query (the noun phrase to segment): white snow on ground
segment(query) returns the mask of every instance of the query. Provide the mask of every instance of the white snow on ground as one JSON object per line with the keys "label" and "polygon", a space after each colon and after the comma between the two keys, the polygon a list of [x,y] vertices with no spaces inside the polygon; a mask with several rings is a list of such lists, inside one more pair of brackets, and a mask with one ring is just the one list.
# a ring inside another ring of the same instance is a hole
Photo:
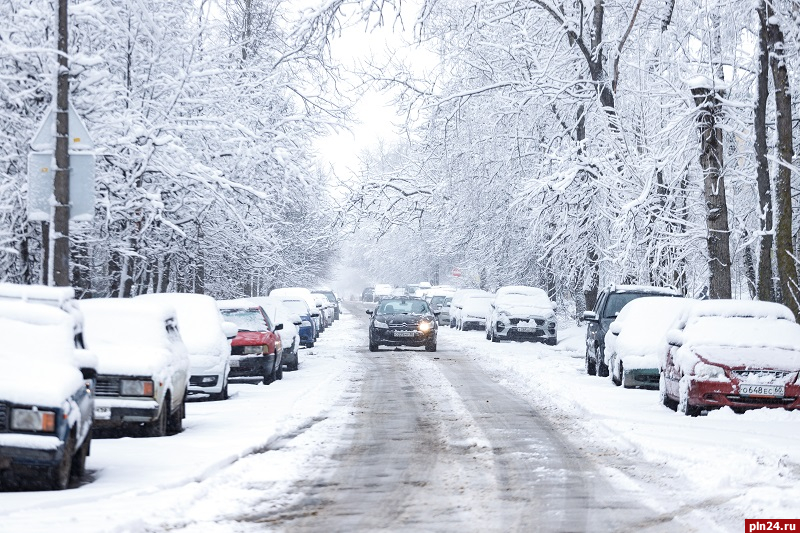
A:
{"label": "white snow on ground", "polygon": [[[267,462],[252,461],[259,452],[277,443],[281,436],[298,433],[324,419],[327,411],[360,372],[349,357],[362,340],[352,332],[363,327],[352,315],[343,314],[341,320],[323,334],[315,348],[300,350],[300,370],[284,373],[283,380],[270,385],[231,384],[232,397],[224,402],[189,402],[182,434],[159,438],[94,439],[86,467],[95,480],[78,488],[59,492],[0,492],[0,533],[36,532],[83,533],[97,531],[130,532],[152,531],[148,525],[174,521],[188,523],[250,510],[245,480],[248,474],[254,479],[279,481],[271,490],[280,498],[296,498],[302,495],[282,494],[298,476],[297,467],[313,468],[314,456],[326,447],[340,443],[312,442],[300,449],[306,457],[290,457],[277,453]],[[225,476],[214,477],[225,468]],[[213,531],[207,526],[196,531]],[[251,491],[251,498],[262,496]],[[192,505],[202,498],[202,505]]]}
{"label": "white snow on ground", "polygon": [[[587,375],[584,369],[585,327],[573,327],[559,331],[559,343],[555,348],[535,343],[506,342],[498,344],[485,341],[483,332],[461,332],[444,327],[440,329],[439,347],[458,347],[467,355],[481,355],[475,358],[495,379],[539,405],[550,405],[554,419],[568,418],[565,426],[575,428],[566,435],[581,448],[591,450],[596,447],[599,455],[610,450],[625,456],[641,458],[663,467],[664,479],[679,495],[674,504],[653,494],[651,505],[666,515],[683,516],[689,524],[694,511],[717,507],[714,518],[724,530],[742,530],[745,518],[798,518],[800,496],[800,413],[765,409],[738,415],[727,408],[698,418],[685,417],[661,405],[657,391],[626,389],[614,386],[610,379]],[[618,473],[615,477],[621,482],[632,483],[636,481]]]}

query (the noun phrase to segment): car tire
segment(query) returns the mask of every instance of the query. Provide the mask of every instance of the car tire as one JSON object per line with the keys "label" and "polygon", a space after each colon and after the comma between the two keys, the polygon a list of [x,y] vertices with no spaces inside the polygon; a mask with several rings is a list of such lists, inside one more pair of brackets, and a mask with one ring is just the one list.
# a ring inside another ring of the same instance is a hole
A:
{"label": "car tire", "polygon": [[312,342],[306,344],[306,347],[309,348],[313,348],[315,344],[316,343],[312,341]]}
{"label": "car tire", "polygon": [[548,338],[544,343],[550,346],[554,346],[557,345],[557,337],[551,337],[553,338]]}
{"label": "car tire", "polygon": [[617,363],[615,358],[613,357],[611,367],[610,376],[612,383],[616,386],[620,386],[622,383],[622,362]]}
{"label": "car tire", "polygon": [[495,329],[490,329],[490,338],[491,342],[498,343],[500,342],[500,340],[497,336],[494,330]]}
{"label": "car tire", "polygon": [[228,383],[226,378],[223,384],[222,390],[218,393],[210,394],[210,399],[219,401],[220,400],[225,400],[229,397],[228,394]]}
{"label": "car tire", "polygon": [[592,376],[596,375],[596,365],[594,361],[590,359],[588,346],[585,355],[585,369],[587,374]]}
{"label": "car tire", "polygon": [[174,412],[169,415],[167,423],[167,434],[171,435],[178,434],[182,431],[183,427],[182,428],[183,419],[185,416],[185,393],[184,398],[179,407]]}
{"label": "car tire", "polygon": [[688,391],[688,387],[686,390],[679,386],[680,394],[679,400],[677,406],[677,411],[682,414],[686,416],[695,417],[699,415],[701,411],[701,409],[695,406],[689,405]]}
{"label": "car tire", "polygon": [[430,342],[425,345],[425,350],[429,352],[436,352],[437,350],[437,346],[436,342],[432,342],[431,344]]}
{"label": "car tire", "polygon": [[142,435],[145,437],[164,437],[167,433],[169,404],[171,400],[169,396],[165,396],[162,407],[157,418],[154,421],[144,424],[142,428]]}
{"label": "car tire", "polygon": [[297,371],[299,366],[299,350],[297,350],[294,355],[293,362],[287,364],[287,370],[290,371]]}
{"label": "car tire", "polygon": [[[277,368],[275,374],[276,379],[278,380],[282,380],[283,376],[283,365],[284,364],[281,363],[277,364]],[[279,361],[279,357],[277,352],[275,353],[276,363]]]}
{"label": "car tire", "polygon": [[70,473],[71,477],[79,479],[85,474],[86,459],[89,454],[91,443],[92,434],[90,429],[81,446],[75,453],[73,457]]}
{"label": "car tire", "polygon": [[56,466],[49,469],[49,481],[50,487],[54,490],[63,490],[67,488],[70,480],[75,444],[75,436],[73,432],[70,432],[65,445],[61,462]]}
{"label": "car tire", "polygon": [[667,393],[666,388],[666,380],[665,375],[661,371],[659,379],[659,395],[661,403],[666,407],[674,411],[678,410],[677,409],[677,402],[670,398]]}
{"label": "car tire", "polygon": [[604,360],[604,354],[602,349],[599,349],[599,354],[597,350],[595,351],[596,355],[597,376],[602,377],[609,377],[609,369]]}
{"label": "car tire", "polygon": [[369,351],[372,352],[377,352],[379,349],[379,344],[377,343],[373,343],[371,340],[369,343]]}
{"label": "car tire", "polygon": [[485,333],[486,340],[491,340],[490,330],[486,330],[486,335]]}

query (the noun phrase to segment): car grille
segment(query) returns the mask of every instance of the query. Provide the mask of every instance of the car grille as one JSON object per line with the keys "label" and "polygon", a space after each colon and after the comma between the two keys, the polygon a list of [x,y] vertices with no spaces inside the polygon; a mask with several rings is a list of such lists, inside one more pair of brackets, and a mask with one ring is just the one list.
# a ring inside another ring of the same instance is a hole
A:
{"label": "car grille", "polygon": [[417,324],[389,324],[389,328],[390,330],[413,331],[417,329]]}
{"label": "car grille", "polygon": [[[545,320],[544,319],[540,319],[536,318],[538,319],[530,319],[534,321],[537,326],[541,326],[545,324]],[[510,321],[511,325],[516,325],[521,321],[523,321],[523,319],[517,318],[512,318],[508,321]]]}
{"label": "car grille", "polygon": [[120,378],[116,377],[102,376],[103,375],[97,377],[97,382],[95,390],[95,395],[100,397],[119,396],[120,394]]}
{"label": "car grille", "polygon": [[6,431],[8,428],[8,415],[9,409],[6,404],[0,404],[0,431]]}

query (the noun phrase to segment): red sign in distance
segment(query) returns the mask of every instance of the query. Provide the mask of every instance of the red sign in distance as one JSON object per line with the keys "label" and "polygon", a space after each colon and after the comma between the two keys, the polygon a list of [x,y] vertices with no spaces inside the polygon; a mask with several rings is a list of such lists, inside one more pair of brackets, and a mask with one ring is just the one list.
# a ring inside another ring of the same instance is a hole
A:
{"label": "red sign in distance", "polygon": [[461,275],[461,271],[459,268],[455,267],[452,270],[451,275],[454,277],[460,277]]}

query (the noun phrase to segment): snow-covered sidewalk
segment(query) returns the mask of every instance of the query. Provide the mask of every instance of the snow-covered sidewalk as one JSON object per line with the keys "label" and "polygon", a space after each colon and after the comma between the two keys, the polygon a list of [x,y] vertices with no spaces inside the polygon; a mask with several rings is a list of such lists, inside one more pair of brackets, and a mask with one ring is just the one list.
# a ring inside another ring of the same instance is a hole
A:
{"label": "snow-covered sidewalk", "polygon": [[[343,393],[358,370],[353,363],[352,355],[356,348],[354,329],[364,328],[362,323],[350,314],[343,314],[342,319],[324,333],[314,348],[301,350],[299,372],[284,372],[283,380],[270,385],[234,384],[230,385],[231,399],[220,402],[189,402],[182,434],[160,438],[143,438],[97,439],[93,441],[91,456],[87,459],[88,482],[78,488],[57,492],[22,492],[0,493],[0,533],[123,531],[145,531],[149,517],[174,515],[196,497],[203,480],[251,455],[265,449],[285,435],[294,434],[315,423]],[[293,464],[281,464],[269,475],[277,479],[292,479]]]}
{"label": "snow-covered sidewalk", "polygon": [[[745,518],[800,518],[800,413],[765,409],[738,415],[727,409],[696,418],[685,417],[661,405],[657,391],[624,389],[613,385],[610,379],[586,375],[584,368],[584,327],[572,327],[561,331],[558,346],[550,347],[535,343],[492,343],[485,340],[483,332],[461,332],[446,327],[440,329],[440,348],[453,348],[475,358],[496,379],[537,405],[546,406],[567,430],[567,436],[584,449],[597,452],[598,462],[603,463],[603,453],[639,458],[663,467],[664,484],[669,477],[678,497],[661,500],[654,493],[652,505],[667,515],[686,515],[711,508],[733,514],[719,517],[723,528],[742,530]],[[637,483],[635,471],[623,483]],[[627,474],[617,472],[616,476],[625,478]]]}

